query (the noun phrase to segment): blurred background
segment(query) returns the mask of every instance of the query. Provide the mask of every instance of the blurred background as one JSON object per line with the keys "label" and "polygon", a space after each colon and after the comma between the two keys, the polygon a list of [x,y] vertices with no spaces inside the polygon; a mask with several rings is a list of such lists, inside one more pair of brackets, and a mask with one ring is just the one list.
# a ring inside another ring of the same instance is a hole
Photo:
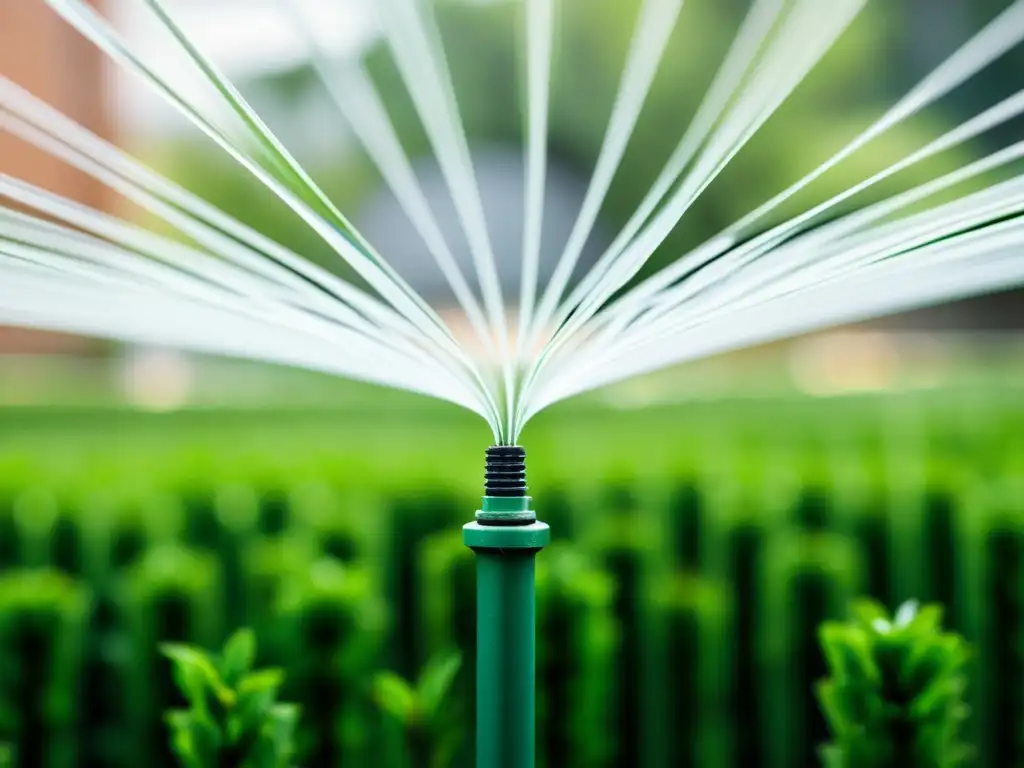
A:
{"label": "blurred background", "polygon": [[[1024,307],[1020,292],[1007,292],[724,355],[618,385],[557,406],[526,428],[531,491],[557,542],[541,557],[540,760],[546,766],[809,766],[826,733],[810,692],[824,670],[813,633],[821,619],[843,615],[850,597],[870,593],[892,606],[907,598],[941,601],[950,624],[976,645],[970,730],[984,766],[1024,766]],[[302,766],[401,764],[367,691],[374,671],[390,668],[411,677],[434,655],[456,646],[468,657],[456,696],[469,697],[474,620],[472,558],[458,532],[477,506],[488,431],[481,421],[444,404],[304,372],[0,326],[0,739],[16,743],[24,765],[171,765],[161,713],[175,698],[155,643],[174,638],[212,646],[238,625],[255,627],[266,659],[289,669],[289,696],[305,707]],[[699,202],[652,260],[655,268],[707,238],[825,161],[1007,4],[1001,0],[903,0],[871,3],[833,51]],[[118,71],[39,0],[0,1],[0,72],[243,221],[328,267],[331,253],[280,204],[133,78]],[[452,301],[408,222],[337,113],[272,1],[176,0],[181,20],[340,207],[413,285],[443,311]],[[502,279],[517,286],[522,188],[518,2],[439,2],[441,29],[502,269]],[[549,270],[568,235],[599,150],[638,8],[637,0],[562,0],[553,81],[545,250]],[[625,223],[682,134],[748,6],[745,0],[690,0],[583,259],[584,268]],[[447,233],[457,226],[423,132],[364,1],[306,2],[336,58],[363,57]],[[879,140],[793,201],[792,213],[864,179],[1017,89],[1024,53],[1018,49],[934,107]],[[142,217],[106,189],[7,135],[0,135],[0,169],[104,210]],[[93,0],[182,89],[190,79],[138,0]],[[974,145],[944,154],[874,194],[923,181],[1020,136],[1020,121]]]}

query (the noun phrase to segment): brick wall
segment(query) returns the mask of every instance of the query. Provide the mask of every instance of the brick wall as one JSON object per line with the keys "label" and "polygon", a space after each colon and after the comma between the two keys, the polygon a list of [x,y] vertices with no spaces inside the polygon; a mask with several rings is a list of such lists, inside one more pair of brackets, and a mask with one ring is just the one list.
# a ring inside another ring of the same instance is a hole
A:
{"label": "brick wall", "polygon": [[[49,9],[42,0],[0,0],[0,73],[24,87],[107,139],[112,135],[107,98],[106,61],[100,52]],[[29,181],[92,206],[106,208],[111,202],[107,191],[96,181],[9,135],[0,133],[0,171]],[[0,328],[0,353],[82,349],[83,342],[62,336]],[[102,0],[93,0],[95,6]]]}

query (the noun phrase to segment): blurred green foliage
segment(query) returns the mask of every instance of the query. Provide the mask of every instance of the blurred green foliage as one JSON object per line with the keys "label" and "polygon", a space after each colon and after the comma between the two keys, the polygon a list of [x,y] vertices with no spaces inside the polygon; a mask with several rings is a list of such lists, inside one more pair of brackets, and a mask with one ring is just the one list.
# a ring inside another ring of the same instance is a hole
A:
{"label": "blurred green foliage", "polygon": [[163,644],[160,651],[171,661],[176,684],[188,703],[188,709],[173,709],[166,714],[173,749],[183,768],[208,768],[215,766],[242,768],[289,768],[295,748],[294,735],[299,715],[298,707],[276,701],[283,681],[283,670],[271,668],[255,670],[256,638],[249,629],[240,629],[228,639],[219,655],[213,656],[197,648],[180,644]]}
{"label": "blurred green foliage", "polygon": [[[979,766],[1013,766],[1024,760],[1024,699],[1013,682],[1024,676],[1024,600],[1024,402],[1009,389],[988,389],[831,399],[735,400],[625,412],[579,405],[542,416],[525,434],[531,495],[556,540],[538,559],[538,759],[541,766],[786,767],[813,763],[830,730],[814,702],[814,685],[830,673],[818,645],[818,623],[846,618],[849,599],[864,593],[890,606],[912,598],[948,605],[947,625],[976,648],[963,741],[977,745]],[[217,647],[240,626],[251,626],[259,644],[254,668],[275,667],[286,673],[281,698],[301,706],[295,764],[407,766],[408,724],[428,663],[458,648],[464,661],[450,681],[450,701],[465,726],[472,692],[474,601],[472,556],[457,539],[479,503],[485,429],[470,416],[445,408],[402,409],[389,406],[341,411],[199,411],[157,415],[112,410],[0,411],[0,741],[36,756],[28,765],[174,766],[163,712],[186,707],[160,643]],[[453,765],[467,765],[471,730],[466,726],[442,738],[460,736]],[[382,712],[380,673],[392,695]]]}
{"label": "blurred green foliage", "polygon": [[389,670],[376,674],[374,681],[374,698],[381,710],[400,727],[401,738],[397,740],[404,746],[405,765],[429,768],[445,768],[452,765],[466,732],[465,724],[470,715],[463,702],[454,702],[450,695],[462,665],[462,656],[457,652],[440,653],[429,660],[415,681],[409,681]]}
{"label": "blurred green foliage", "polygon": [[951,768],[965,764],[970,752],[960,740],[960,732],[969,712],[966,700],[968,647],[961,637],[941,631],[941,607],[931,605],[919,610],[915,603],[905,603],[892,618],[874,601],[855,603],[850,622],[828,622],[821,628],[821,641],[831,676],[819,685],[818,693],[834,739],[823,753],[827,768],[884,768],[913,765],[922,768]]}
{"label": "blurred green foliage", "polygon": [[[8,760],[13,752],[17,765],[75,766],[81,745],[78,691],[82,681],[83,642],[89,610],[87,590],[66,575],[50,569],[31,569],[20,572],[0,574],[0,734],[0,740],[8,745]],[[18,739],[11,738],[15,733],[23,736]]]}

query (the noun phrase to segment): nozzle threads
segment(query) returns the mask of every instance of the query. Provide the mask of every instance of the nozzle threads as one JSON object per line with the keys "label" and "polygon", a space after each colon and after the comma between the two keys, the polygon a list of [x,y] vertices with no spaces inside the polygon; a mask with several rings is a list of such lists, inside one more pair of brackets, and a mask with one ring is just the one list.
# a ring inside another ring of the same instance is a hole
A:
{"label": "nozzle threads", "polygon": [[486,450],[485,467],[485,495],[493,497],[525,497],[527,492],[525,459],[526,453],[521,446],[491,446]]}

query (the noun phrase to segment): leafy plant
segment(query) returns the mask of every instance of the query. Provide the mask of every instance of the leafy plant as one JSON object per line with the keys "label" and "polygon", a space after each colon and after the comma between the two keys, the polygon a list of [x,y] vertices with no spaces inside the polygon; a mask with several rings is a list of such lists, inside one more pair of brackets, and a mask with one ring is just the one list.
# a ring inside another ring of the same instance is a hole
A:
{"label": "leafy plant", "polygon": [[439,654],[429,661],[415,682],[410,682],[392,671],[379,672],[374,681],[374,699],[380,709],[402,727],[407,764],[434,768],[451,765],[461,744],[462,734],[459,726],[458,707],[450,695],[462,663],[461,653]]}
{"label": "leafy plant", "polygon": [[328,556],[303,565],[296,571],[281,574],[276,615],[279,628],[271,637],[281,641],[272,657],[284,664],[287,659],[289,694],[304,702],[306,714],[297,736],[296,758],[309,766],[330,766],[342,764],[367,765],[375,759],[372,725],[376,715],[369,691],[373,671],[379,668],[379,656],[386,641],[386,607],[375,590],[372,574],[365,568],[343,565]]}
{"label": "leafy plant", "polygon": [[919,609],[915,601],[903,604],[892,619],[877,603],[865,600],[854,604],[852,619],[845,623],[829,622],[823,625],[820,635],[831,676],[819,684],[818,695],[834,741],[823,750],[823,761],[828,768],[892,768],[911,766],[918,768],[951,768],[964,764],[970,750],[959,739],[959,731],[968,714],[963,695],[967,684],[965,667],[969,654],[968,646],[961,636],[941,630],[941,607],[932,605]]}
{"label": "leafy plant", "polygon": [[93,594],[80,583],[53,569],[11,571],[0,576],[0,736],[9,754],[0,756],[0,767],[11,764],[68,768],[78,764],[82,749],[78,691],[82,685],[83,640],[90,612],[93,608]]}
{"label": "leafy plant", "polygon": [[189,708],[169,711],[167,716],[173,750],[184,768],[210,768],[214,766],[236,766],[240,768],[289,768],[294,750],[294,737],[299,711],[296,705],[277,702],[278,692],[284,681],[283,671],[273,668],[253,670],[256,653],[255,637],[251,630],[241,629],[228,640],[218,657],[190,646],[175,644],[161,645],[161,651],[172,661],[176,683],[188,702]]}

